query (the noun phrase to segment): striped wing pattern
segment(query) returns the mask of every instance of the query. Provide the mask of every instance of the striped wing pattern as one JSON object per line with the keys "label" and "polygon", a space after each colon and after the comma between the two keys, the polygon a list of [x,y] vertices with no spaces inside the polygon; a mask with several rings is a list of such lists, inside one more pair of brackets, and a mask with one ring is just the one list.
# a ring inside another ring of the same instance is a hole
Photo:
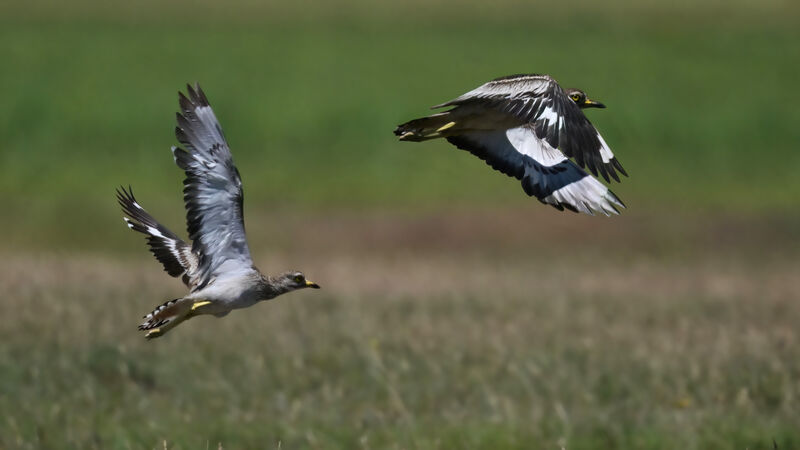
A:
{"label": "striped wing pattern", "polygon": [[243,195],[241,178],[233,162],[231,153],[218,121],[203,91],[198,87],[187,86],[187,96],[180,94],[179,100],[181,111],[177,116],[176,136],[182,147],[172,147],[175,163],[187,174],[184,183],[184,200],[187,213],[187,225],[193,251],[200,259],[198,271],[199,285],[203,286],[219,275],[252,268],[252,261],[246,240],[243,219]]}
{"label": "striped wing pattern", "polygon": [[252,298],[240,297],[246,294],[252,296],[264,279],[253,266],[245,237],[243,218],[243,195],[241,179],[218,121],[203,91],[197,85],[187,87],[187,95],[179,94],[180,111],[177,115],[175,134],[181,146],[171,147],[176,166],[185,171],[184,188],[184,201],[187,214],[187,226],[191,244],[184,241],[153,218],[137,201],[131,189],[122,187],[117,190],[117,199],[125,215],[124,219],[128,227],[145,235],[151,251],[169,275],[182,278],[191,291],[191,295],[164,303],[145,316],[139,328],[148,332],[145,337],[149,339],[161,336],[174,327],[197,314],[194,308],[215,303],[219,309],[205,313],[221,317],[230,312],[223,306]]}
{"label": "striped wing pattern", "polygon": [[394,131],[401,139],[416,142],[443,137],[460,149],[468,151],[483,160],[494,169],[519,180],[526,193],[560,210],[567,209],[588,214],[600,213],[606,215],[618,214],[624,203],[604,185],[586,172],[584,168],[608,181],[612,178],[619,182],[618,172],[627,175],[601,136],[584,115],[580,108],[550,76],[532,74],[528,75],[514,75],[493,80],[450,101],[432,108],[452,107],[446,111],[404,123]]}
{"label": "striped wing pattern", "polygon": [[192,252],[191,246],[182,240],[178,236],[155,220],[136,200],[131,189],[122,187],[117,190],[117,199],[127,217],[123,218],[128,226],[133,230],[145,234],[150,251],[163,266],[166,272],[173,277],[181,277],[183,282],[190,288],[196,287],[197,281],[195,275],[198,265],[199,259],[196,254]]}
{"label": "striped wing pattern", "polygon": [[491,109],[514,116],[524,123],[532,124],[537,138],[544,140],[552,147],[560,150],[568,157],[574,158],[578,165],[591,171],[594,176],[601,175],[606,181],[610,181],[609,176],[619,182],[618,171],[624,175],[627,174],[598,132],[575,103],[569,98],[555,80],[548,75],[514,75],[493,80],[451,101],[434,107],[457,106],[478,103],[486,109]]}

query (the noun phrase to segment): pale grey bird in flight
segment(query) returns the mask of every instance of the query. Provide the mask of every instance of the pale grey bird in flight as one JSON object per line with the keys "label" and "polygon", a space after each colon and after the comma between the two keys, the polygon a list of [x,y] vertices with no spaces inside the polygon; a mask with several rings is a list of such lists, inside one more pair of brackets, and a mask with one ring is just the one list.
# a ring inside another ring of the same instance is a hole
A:
{"label": "pale grey bird in flight", "polygon": [[294,290],[305,288],[319,288],[318,284],[308,281],[300,271],[290,271],[274,277],[263,275],[253,264],[246,240],[243,219],[243,195],[241,179],[218,121],[203,91],[196,85],[187,87],[188,97],[179,92],[180,111],[177,115],[176,138],[184,148],[173,146],[172,151],[176,165],[185,171],[184,196],[190,245],[158,222],[136,201],[130,188],[117,190],[117,198],[123,210],[128,227],[145,235],[150,249],[169,275],[181,278],[190,290],[188,295],[165,303],[144,316],[145,320],[139,327],[149,339],[161,336],[187,319],[200,315],[224,316],[234,309],[244,308]]}
{"label": "pale grey bird in flight", "polygon": [[603,104],[589,99],[583,91],[576,89],[562,89],[554,79],[547,75],[529,74],[508,76],[495,79],[450,101],[434,106],[433,109],[453,107],[447,111],[407,122],[397,127],[394,133],[405,141],[421,141],[438,138],[444,138],[460,149],[466,150],[483,160],[494,169],[520,180],[525,193],[560,210],[567,209],[588,214],[600,213],[606,215],[617,214],[624,205],[619,198],[604,185],[581,168],[587,168],[595,175],[601,174],[607,182],[610,177],[619,182],[617,171],[628,176],[604,140],[582,112],[584,108],[606,108]]}

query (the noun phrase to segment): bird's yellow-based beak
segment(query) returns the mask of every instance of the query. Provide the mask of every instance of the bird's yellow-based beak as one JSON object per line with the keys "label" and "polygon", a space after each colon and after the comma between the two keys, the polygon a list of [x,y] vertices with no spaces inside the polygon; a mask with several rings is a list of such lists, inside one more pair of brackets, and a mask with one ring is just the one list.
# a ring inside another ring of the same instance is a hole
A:
{"label": "bird's yellow-based beak", "polygon": [[306,280],[306,287],[308,287],[316,289],[320,289],[320,286],[317,284],[309,280]]}
{"label": "bird's yellow-based beak", "polygon": [[586,107],[605,108],[607,107],[603,104],[599,102],[594,101],[588,98],[586,98],[586,99],[583,106]]}

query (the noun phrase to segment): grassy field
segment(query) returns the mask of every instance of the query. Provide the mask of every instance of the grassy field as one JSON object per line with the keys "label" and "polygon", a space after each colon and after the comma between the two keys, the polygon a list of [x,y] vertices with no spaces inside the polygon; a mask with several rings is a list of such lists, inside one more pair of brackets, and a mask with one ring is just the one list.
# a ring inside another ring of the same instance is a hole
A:
{"label": "grassy field", "polygon": [[[532,230],[545,234],[555,228],[550,241],[501,236],[513,211],[489,211],[458,214],[451,223],[434,216],[423,219],[369,216],[354,227],[349,217],[294,226],[291,220],[277,224],[301,251],[259,249],[255,257],[265,271],[302,267],[324,290],[294,294],[223,319],[197,318],[158,341],[146,342],[134,328],[138,317],[160,301],[182,295],[179,283],[166,277],[147,255],[128,260],[103,256],[4,255],[0,281],[6,312],[0,328],[4,341],[0,356],[0,409],[9,413],[0,424],[0,448],[161,448],[165,439],[169,448],[276,448],[475,448],[771,449],[773,438],[782,450],[800,447],[800,365],[797,243],[790,247],[775,245],[793,234],[787,226],[740,247],[729,245],[739,233],[754,234],[766,224],[727,221],[737,232],[723,237],[714,231],[721,223],[688,226],[683,222],[653,224],[635,215],[625,228],[608,221],[543,219]],[[686,247],[664,245],[682,238]],[[595,239],[569,237],[594,234]]]}
{"label": "grassy field", "polygon": [[[772,449],[774,439],[781,450],[800,448],[800,277],[800,176],[800,118],[795,87],[800,59],[800,7],[790,2],[560,2],[547,8],[513,0],[488,3],[410,0],[377,6],[365,0],[334,2],[104,2],[11,2],[0,3],[0,209],[0,299],[5,315],[0,321],[0,448],[161,449],[229,448],[498,449],[503,448]],[[245,184],[248,237],[259,267],[269,272],[302,268],[324,290],[298,293],[221,320],[199,317],[159,341],[146,342],[135,329],[140,316],[157,304],[184,294],[179,283],[165,276],[137,236],[124,229],[113,188],[131,183],[143,205],[175,231],[183,232],[179,173],[170,156],[178,88],[199,80],[221,120]],[[400,144],[391,133],[396,125],[495,76],[543,71],[609,105],[588,113],[631,176],[612,188],[630,208],[611,220],[555,212],[524,195],[517,182],[493,172],[473,156],[440,142]]]}

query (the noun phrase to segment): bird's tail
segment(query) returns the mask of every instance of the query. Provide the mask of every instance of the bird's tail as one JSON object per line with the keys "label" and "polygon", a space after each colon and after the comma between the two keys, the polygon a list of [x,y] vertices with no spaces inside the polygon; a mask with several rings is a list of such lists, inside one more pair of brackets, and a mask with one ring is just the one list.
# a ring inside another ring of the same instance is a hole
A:
{"label": "bird's tail", "polygon": [[413,120],[400,125],[394,130],[394,134],[398,136],[400,140],[411,141],[422,141],[447,136],[442,133],[454,126],[455,122],[452,121],[450,112],[449,111]]}
{"label": "bird's tail", "polygon": [[184,298],[173,299],[157,307],[150,313],[144,316],[145,321],[139,326],[139,330],[147,331],[146,338],[150,339],[162,336],[170,330],[185,320],[191,317],[191,313],[193,310],[194,301]]}

